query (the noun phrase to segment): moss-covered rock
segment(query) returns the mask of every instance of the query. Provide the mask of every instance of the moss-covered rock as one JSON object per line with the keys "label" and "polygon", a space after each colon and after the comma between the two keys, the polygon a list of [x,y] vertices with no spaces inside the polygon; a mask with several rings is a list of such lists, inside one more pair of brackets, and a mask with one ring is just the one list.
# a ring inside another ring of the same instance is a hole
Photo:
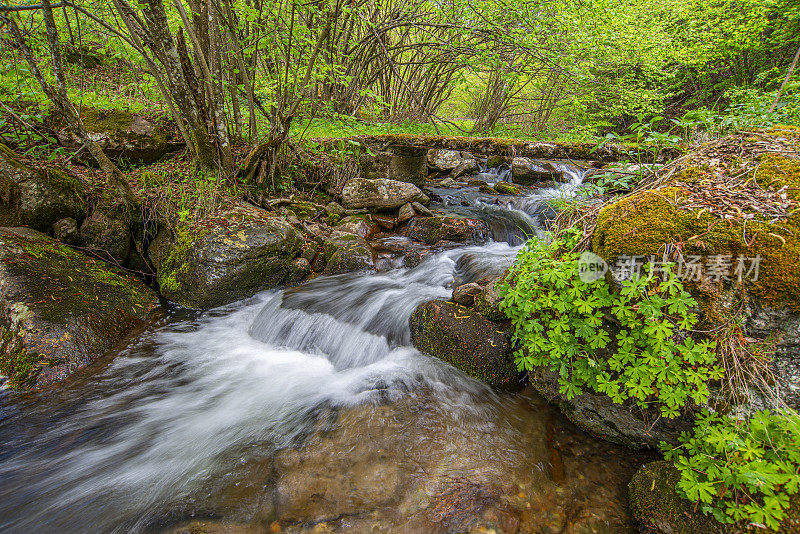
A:
{"label": "moss-covered rock", "polygon": [[515,157],[512,161],[512,174],[514,183],[525,185],[535,185],[555,181],[559,181],[563,180],[563,172],[556,168],[550,163],[546,161],[538,161],[522,157]]}
{"label": "moss-covered rock", "polygon": [[[181,143],[173,139],[171,133],[164,128],[140,116],[119,110],[103,110],[85,107],[81,111],[81,118],[85,129],[110,159],[119,162],[138,164],[145,164],[155,162],[170,151],[180,147]],[[52,117],[49,122],[56,132],[60,144],[69,150],[78,151],[84,144],[58,118]],[[85,156],[93,162],[92,156]]]}
{"label": "moss-covered rock", "polygon": [[7,147],[0,145],[0,226],[27,226],[43,232],[48,232],[52,224],[64,218],[82,219],[85,215],[86,187],[82,182],[65,171],[54,167],[34,169],[21,163]]}
{"label": "moss-covered rock", "polygon": [[519,188],[513,184],[506,182],[498,182],[494,185],[494,189],[500,194],[513,195],[519,195],[521,192]]}
{"label": "moss-covered rock", "polygon": [[342,191],[342,195],[345,207],[351,209],[365,208],[375,210],[394,210],[407,203],[417,201],[428,202],[428,197],[414,184],[388,179],[370,179],[354,178],[347,182]]}
{"label": "moss-covered rock", "polygon": [[413,345],[419,350],[445,361],[468,375],[483,381],[495,387],[512,388],[518,385],[519,374],[510,355],[510,346],[506,333],[500,330],[499,326],[470,309],[453,302],[433,300],[420,304],[414,311],[409,320]]}
{"label": "moss-covered rock", "polygon": [[695,510],[693,503],[681,498],[674,489],[681,475],[668,461],[658,461],[647,464],[638,470],[629,484],[629,495],[631,511],[639,524],[642,532],[670,534],[722,534],[731,530],[725,526]]}
{"label": "moss-covered rock", "polygon": [[143,324],[159,306],[156,295],[140,281],[102,262],[79,253],[36,231],[26,228],[1,228],[0,234],[0,373],[8,377],[11,386],[20,389],[42,386],[60,381],[105,353],[132,329]]}
{"label": "moss-covered rock", "polygon": [[249,296],[282,283],[292,272],[292,261],[301,252],[302,238],[289,222],[257,208],[241,205],[196,226],[181,225],[173,231],[163,230],[150,246],[148,253],[157,273],[157,278],[162,294],[172,301],[189,308],[202,309],[220,305]]}
{"label": "moss-covered rock", "polygon": [[359,159],[362,175],[368,179],[388,179],[403,182],[407,182],[422,188],[427,172],[427,149],[399,144],[383,147],[378,150],[370,151],[366,154],[362,154]]}
{"label": "moss-covered rock", "polygon": [[[710,516],[706,516],[691,502],[679,496],[675,489],[681,473],[668,461],[656,461],[643,466],[636,472],[629,485],[629,496],[631,511],[639,524],[641,532],[656,534],[754,534],[766,530],[755,525],[744,527],[729,525],[723,525]],[[800,498],[796,495],[791,499],[787,517],[778,528],[777,534],[800,534]]]}
{"label": "moss-covered rock", "polygon": [[374,265],[374,254],[366,240],[361,236],[349,233],[339,232],[333,232],[331,236],[325,239],[324,246],[325,265],[324,274],[335,274],[372,269]]}
{"label": "moss-covered rock", "polygon": [[85,219],[78,233],[78,241],[81,247],[97,257],[120,266],[126,265],[131,249],[131,235],[127,224],[122,220],[106,213],[101,210],[95,210],[93,214]]}
{"label": "moss-covered rock", "polygon": [[414,240],[433,245],[442,240],[463,243],[482,242],[491,234],[488,226],[483,220],[452,216],[435,216],[433,217],[414,217],[403,230],[404,235]]}

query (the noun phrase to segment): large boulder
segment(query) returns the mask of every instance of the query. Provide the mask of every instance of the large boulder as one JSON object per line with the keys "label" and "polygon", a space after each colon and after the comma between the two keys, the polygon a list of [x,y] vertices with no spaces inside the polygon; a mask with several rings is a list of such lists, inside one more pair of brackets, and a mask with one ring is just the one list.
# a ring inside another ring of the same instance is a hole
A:
{"label": "large boulder", "polygon": [[0,144],[0,226],[27,226],[43,232],[48,232],[52,224],[64,218],[82,219],[85,214],[85,187],[82,182],[65,171],[52,167],[41,169],[34,169],[19,162],[13,153],[6,147]]}
{"label": "large boulder", "polygon": [[347,182],[342,191],[344,206],[349,209],[366,208],[376,210],[394,210],[410,202],[429,202],[428,197],[416,186],[410,183],[387,179],[373,179],[355,178]]}
{"label": "large boulder", "polygon": [[421,304],[415,309],[409,320],[413,345],[419,350],[436,357],[452,365],[470,376],[482,380],[495,387],[510,388],[518,385],[518,373],[510,355],[510,345],[506,334],[499,330],[498,326],[472,310],[453,302],[433,300]]}
{"label": "large boulder", "polygon": [[457,169],[462,169],[458,175],[464,174],[466,172],[477,170],[478,167],[475,159],[470,153],[453,150],[441,149],[433,149],[428,151],[428,165],[432,170],[442,172],[452,172]]}
{"label": "large boulder", "polygon": [[0,374],[7,377],[12,387],[19,388],[39,387],[59,381],[103,355],[134,328],[143,324],[159,306],[157,296],[140,281],[98,260],[79,253],[30,228],[0,228]]}
{"label": "large boulder", "polygon": [[300,234],[285,219],[270,216],[266,211],[241,204],[206,222],[202,227],[179,226],[175,231],[163,230],[150,246],[148,253],[157,273],[157,278],[162,294],[170,300],[188,308],[203,309],[223,304],[249,296],[282,283],[292,272],[294,259],[299,253],[303,242]]}
{"label": "large boulder", "polygon": [[488,225],[483,220],[451,216],[435,216],[433,217],[416,217],[410,221],[403,231],[404,235],[412,239],[433,245],[441,241],[449,241],[463,243],[484,241],[490,233]]}
{"label": "large boulder", "polygon": [[[146,164],[155,162],[170,151],[180,147],[181,143],[175,141],[168,130],[140,116],[119,110],[101,110],[84,107],[81,112],[82,122],[89,135],[100,147],[109,158],[119,163]],[[79,150],[83,144],[76,135],[57,118],[52,118],[51,125],[56,131],[59,143],[66,148],[73,151]]]}
{"label": "large boulder", "polygon": [[555,168],[551,163],[537,161],[529,158],[519,157],[515,157],[512,161],[512,174],[514,183],[525,185],[536,185],[545,182],[559,181],[563,179],[563,172]]}

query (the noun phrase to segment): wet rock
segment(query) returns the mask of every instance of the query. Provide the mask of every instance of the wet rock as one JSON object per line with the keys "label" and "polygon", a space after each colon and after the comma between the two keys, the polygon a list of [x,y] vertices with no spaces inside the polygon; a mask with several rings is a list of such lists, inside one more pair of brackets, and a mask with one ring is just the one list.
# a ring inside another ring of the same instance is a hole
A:
{"label": "wet rock", "polygon": [[371,220],[381,227],[389,230],[394,229],[397,224],[397,219],[388,215],[382,215],[374,214],[371,216]]}
{"label": "wet rock", "polygon": [[88,252],[106,261],[122,266],[127,262],[131,248],[131,236],[126,223],[119,219],[109,216],[102,211],[97,210],[90,216],[85,219],[79,231],[79,244]]}
{"label": "wet rock", "polygon": [[494,195],[498,194],[498,191],[497,191],[492,187],[485,183],[479,186],[479,191],[482,193],[487,194]]}
{"label": "wet rock", "polygon": [[409,202],[421,201],[426,202],[428,197],[416,186],[410,183],[386,179],[376,179],[372,180],[359,178],[355,178],[347,182],[342,191],[345,208],[366,208],[376,210],[391,210],[396,209]]}
{"label": "wet rock", "polygon": [[648,464],[640,468],[633,477],[629,485],[630,504],[631,510],[642,531],[663,534],[721,534],[731,531],[731,527],[723,525],[699,511],[694,504],[680,497],[675,489],[681,475],[668,461],[656,461]]}
{"label": "wet rock", "polygon": [[403,257],[403,266],[406,268],[414,268],[422,263],[422,255],[418,252],[413,250],[406,253]]}
{"label": "wet rock", "polygon": [[[155,162],[170,151],[181,147],[181,143],[172,139],[170,132],[142,117],[120,110],[101,110],[83,107],[81,114],[83,124],[89,134],[110,159],[119,162],[138,164],[145,164]],[[70,129],[59,123],[59,119],[51,118],[50,122],[57,135],[60,144],[69,150],[77,152],[83,145]],[[86,159],[94,160],[87,154]]]}
{"label": "wet rock", "polygon": [[70,245],[75,245],[78,240],[78,225],[74,218],[64,218],[53,224],[54,237],[63,243]]}
{"label": "wet rock", "polygon": [[284,219],[272,216],[264,211],[247,205],[239,205],[211,220],[201,228],[181,226],[173,233],[163,230],[150,246],[148,253],[157,271],[157,278],[163,295],[170,300],[188,308],[204,309],[240,299],[280,284],[291,272],[290,262],[300,253],[302,242],[300,234]]}
{"label": "wet rock", "polygon": [[337,274],[370,269],[374,267],[373,253],[365,239],[357,235],[334,232],[325,242],[324,249],[326,264],[324,274]]}
{"label": "wet rock", "polygon": [[510,355],[510,347],[506,334],[498,330],[498,326],[468,308],[452,302],[434,300],[423,303],[414,310],[409,321],[413,343],[416,348],[449,363],[463,372],[496,387],[510,388],[518,385],[518,373]]}
{"label": "wet rock", "polygon": [[499,290],[500,280],[494,280],[482,288],[480,292],[474,296],[474,309],[489,320],[497,322],[507,320],[505,313],[501,310],[500,305],[502,301]]}
{"label": "wet rock", "polygon": [[497,168],[501,167],[505,165],[511,165],[512,159],[507,156],[499,155],[492,155],[487,158],[486,167],[489,169]]}
{"label": "wet rock", "polygon": [[456,167],[452,170],[451,175],[452,178],[457,179],[462,176],[468,175],[477,172],[479,168],[476,160],[472,158],[468,159],[465,159]]}
{"label": "wet rock", "polygon": [[457,186],[457,182],[452,178],[448,177],[440,181],[438,184],[439,187],[450,188],[456,187]]}
{"label": "wet rock", "polygon": [[53,167],[34,169],[19,162],[12,151],[0,144],[0,226],[28,226],[42,232],[48,232],[53,224],[64,218],[71,218],[77,221],[85,216],[85,199],[87,195],[86,188],[80,180],[63,170]]}
{"label": "wet rock", "polygon": [[412,202],[412,206],[417,214],[422,215],[427,217],[431,217],[435,214],[420,202]]}
{"label": "wet rock", "polygon": [[474,304],[475,296],[483,290],[483,287],[476,283],[468,283],[458,286],[453,289],[452,300],[458,304],[465,306],[470,307]]}
{"label": "wet rock", "polygon": [[682,432],[692,431],[693,425],[693,417],[686,415],[673,419],[661,418],[658,413],[651,413],[643,411],[631,403],[616,404],[607,395],[585,392],[569,400],[559,392],[558,374],[546,368],[538,367],[528,373],[530,383],[538,393],[560,408],[563,413],[575,424],[592,435],[633,449],[656,448],[662,442],[677,443]]}
{"label": "wet rock", "polygon": [[405,235],[411,239],[433,245],[441,241],[448,241],[461,243],[478,242],[484,240],[489,234],[488,225],[483,221],[476,219],[442,216],[418,217],[409,222],[404,231]]}
{"label": "wet rock", "polygon": [[416,214],[413,207],[411,203],[407,203],[400,207],[398,213],[397,222],[400,224],[409,220],[415,216]]}
{"label": "wet rock", "polygon": [[8,377],[12,386],[18,388],[40,387],[60,381],[104,354],[133,329],[142,325],[158,308],[158,300],[155,294],[140,281],[103,262],[80,253],[34,230],[27,228],[1,228],[0,233],[0,358],[0,373]]}
{"label": "wet rock", "polygon": [[527,158],[515,157],[512,161],[512,174],[514,183],[525,185],[535,185],[542,182],[555,181],[561,181],[563,178],[563,172],[557,169],[548,162],[541,162]]}
{"label": "wet rock", "polygon": [[494,189],[500,194],[515,195],[520,195],[520,189],[516,186],[507,182],[498,182],[494,185]]}

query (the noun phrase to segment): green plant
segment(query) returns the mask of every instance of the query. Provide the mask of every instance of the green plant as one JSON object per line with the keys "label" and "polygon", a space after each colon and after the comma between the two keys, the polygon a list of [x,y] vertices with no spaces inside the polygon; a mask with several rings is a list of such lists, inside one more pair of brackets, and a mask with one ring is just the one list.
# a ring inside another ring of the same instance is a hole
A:
{"label": "green plant", "polygon": [[616,404],[631,400],[642,408],[656,407],[664,417],[674,418],[692,401],[700,405],[709,400],[709,381],[721,378],[722,370],[717,364],[711,341],[694,341],[690,334],[698,318],[692,311],[696,304],[671,269],[666,266],[662,276],[656,276],[655,269],[646,269],[644,275],[623,281],[618,292],[603,278],[587,283],[580,278],[579,254],[571,251],[577,242],[578,231],[573,229],[548,243],[531,240],[518,257],[501,289],[503,300],[501,306],[516,328],[513,339],[520,347],[514,355],[519,370],[531,370],[540,365],[557,373],[560,391],[570,400],[586,389],[609,396]]}
{"label": "green plant", "polygon": [[712,515],[722,523],[750,522],[776,530],[790,506],[790,496],[798,493],[800,484],[800,415],[786,412],[775,414],[763,410],[747,420],[739,420],[706,411],[697,420],[693,433],[683,433],[679,447],[662,444],[665,457],[673,462],[682,475],[676,488],[680,495],[692,501],[698,502],[703,513]]}

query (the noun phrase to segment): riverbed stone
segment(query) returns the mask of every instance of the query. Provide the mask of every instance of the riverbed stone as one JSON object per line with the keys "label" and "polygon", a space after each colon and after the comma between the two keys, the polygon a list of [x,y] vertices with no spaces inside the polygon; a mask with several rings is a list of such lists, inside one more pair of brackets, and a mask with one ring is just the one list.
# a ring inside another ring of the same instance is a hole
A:
{"label": "riverbed stone", "polygon": [[499,330],[498,326],[472,310],[453,302],[433,300],[421,304],[415,309],[409,320],[413,344],[418,349],[450,364],[472,377],[483,381],[495,387],[512,388],[518,385],[518,372],[509,353],[510,345],[506,334]]}
{"label": "riverbed stone", "polygon": [[494,189],[500,194],[513,195],[520,195],[520,189],[516,185],[506,182],[498,182],[494,185]]}
{"label": "riverbed stone", "polygon": [[563,172],[557,169],[550,162],[544,162],[522,157],[515,157],[512,161],[512,174],[514,183],[524,185],[535,185],[543,182],[556,181],[561,181],[563,178]]}
{"label": "riverbed stone", "polygon": [[460,243],[471,243],[483,241],[489,236],[489,227],[483,220],[452,216],[434,216],[432,217],[417,217],[410,221],[404,230],[404,235],[414,240],[433,245],[441,241],[448,241]]}
{"label": "riverbed stone", "polygon": [[340,232],[333,232],[330,237],[326,238],[324,244],[325,265],[324,274],[335,274],[372,269],[374,265],[373,251],[365,239],[358,235]]}
{"label": "riverbed stone", "polygon": [[482,286],[473,282],[471,283],[463,284],[458,286],[453,289],[452,300],[458,304],[469,307],[474,304],[475,296],[483,290]]}
{"label": "riverbed stone", "polygon": [[0,228],[0,370],[9,380],[12,387],[20,389],[40,387],[59,382],[104,354],[134,329],[143,325],[159,307],[157,296],[139,280],[99,260],[80,253],[37,231],[27,228]]}
{"label": "riverbed stone", "polygon": [[35,169],[21,163],[7,147],[0,145],[0,226],[28,226],[42,232],[48,232],[52,224],[64,218],[81,220],[86,213],[85,200],[87,194],[85,185],[65,170],[54,167]]}
{"label": "riverbed stone", "polygon": [[292,273],[291,262],[300,253],[303,239],[296,229],[284,218],[272,216],[266,211],[246,205],[239,205],[207,221],[201,227],[179,226],[174,231],[162,230],[150,246],[148,253],[157,273],[157,277],[162,294],[171,301],[189,308],[202,309],[213,307],[244,298],[282,283]]}
{"label": "riverbed stone", "polygon": [[569,399],[559,391],[559,374],[545,367],[537,367],[528,373],[529,381],[536,391],[560,409],[573,423],[594,436],[635,449],[657,448],[661,442],[678,443],[682,432],[692,431],[694,419],[690,413],[673,419],[660,417],[658,413],[645,412],[629,402],[620,404],[614,403],[608,395],[591,393],[586,387],[582,394]]}
{"label": "riverbed stone", "polygon": [[427,148],[396,144],[360,156],[359,160],[362,176],[368,179],[389,179],[402,182],[407,182],[421,187],[424,183],[427,173]]}
{"label": "riverbed stone", "polygon": [[373,210],[394,210],[409,202],[429,202],[427,196],[414,184],[388,179],[376,179],[372,180],[360,178],[355,178],[347,182],[342,191],[342,195],[345,207],[351,209],[365,208]]}
{"label": "riverbed stone", "polygon": [[474,309],[479,313],[488,319],[496,322],[503,321],[508,319],[500,306],[502,299],[500,292],[500,278],[492,281],[484,287],[474,296]]}

